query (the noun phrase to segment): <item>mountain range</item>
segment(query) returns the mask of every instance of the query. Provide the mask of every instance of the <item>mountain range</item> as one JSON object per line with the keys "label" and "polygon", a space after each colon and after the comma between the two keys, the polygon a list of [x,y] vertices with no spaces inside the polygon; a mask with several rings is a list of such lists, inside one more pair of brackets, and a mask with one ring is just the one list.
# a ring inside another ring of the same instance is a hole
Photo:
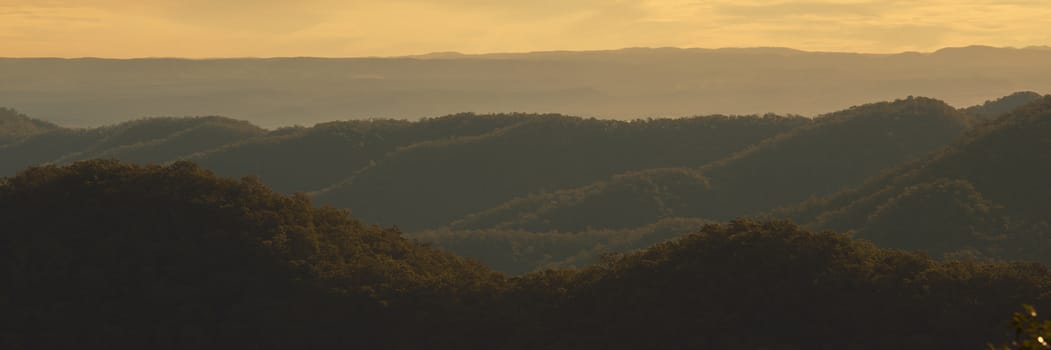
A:
{"label": "mountain range", "polygon": [[[811,118],[772,115],[724,116],[617,121],[549,114],[459,114],[419,120],[358,120],[322,123],[311,127],[262,128],[247,122],[221,117],[151,118],[94,128],[66,128],[5,109],[0,119],[4,137],[0,146],[0,170],[12,175],[28,166],[104,158],[144,164],[192,161],[223,176],[256,178],[281,193],[305,193],[319,203],[347,209],[359,220],[386,226],[395,225],[410,235],[501,267],[502,271],[521,273],[542,267],[587,265],[607,253],[642,248],[712,223],[743,217],[790,218],[812,229],[848,232],[893,247],[925,250],[933,254],[966,254],[983,258],[1018,256],[1044,261],[1035,244],[1025,245],[1024,238],[1046,233],[1045,203],[1040,205],[1043,177],[1042,96],[1032,92],[1021,92],[958,110],[935,98],[912,97],[861,105]],[[944,208],[936,222],[909,213],[927,208]],[[966,235],[934,244],[938,235]],[[910,229],[896,227],[918,219]],[[965,215],[971,221],[950,219]]]}
{"label": "mountain range", "polygon": [[1051,91],[1051,49],[1036,47],[1018,49],[973,46],[944,49],[928,53],[872,54],[803,51],[781,48],[704,49],[638,48],[604,51],[565,51],[476,55],[441,54],[410,57],[177,59],[173,58],[116,59],[0,58],[0,94],[3,104],[58,124],[77,127],[94,127],[154,116],[225,115],[269,128],[312,124],[336,120],[380,118],[413,119],[459,113],[556,113],[624,120],[651,117],[678,117],[715,114],[796,114],[812,116],[851,106],[914,95],[938,97],[957,107],[979,104],[986,98],[1024,90]]}

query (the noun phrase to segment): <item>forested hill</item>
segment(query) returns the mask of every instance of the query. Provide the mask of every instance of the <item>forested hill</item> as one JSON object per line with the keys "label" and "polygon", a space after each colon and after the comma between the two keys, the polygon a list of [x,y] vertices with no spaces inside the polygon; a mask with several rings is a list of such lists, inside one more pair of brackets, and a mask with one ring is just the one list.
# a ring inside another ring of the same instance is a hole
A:
{"label": "forested hill", "polygon": [[857,188],[805,203],[789,211],[794,218],[815,228],[856,231],[858,236],[886,246],[926,250],[936,255],[960,251],[981,256],[1036,259],[1051,263],[1046,253],[1051,247],[1049,238],[1048,215],[1051,211],[1051,120],[1051,96],[1046,96],[976,128],[949,147],[924,159],[901,166],[878,177]]}
{"label": "forested hill", "polygon": [[[800,202],[811,196],[833,193],[846,186],[856,185],[885,168],[919,158],[952,142],[968,128],[970,118],[940,101],[924,98],[909,98],[903,100],[865,105],[817,118],[812,122],[697,168],[628,173],[585,186],[522,197],[454,222],[452,228],[497,228],[574,231],[589,227],[622,229],[652,223],[664,217],[695,217],[719,220],[726,220]],[[671,173],[692,175],[666,176]]]}
{"label": "forested hill", "polygon": [[809,123],[808,118],[769,116],[739,117],[714,116],[678,119],[641,120],[630,122],[551,116],[542,116],[482,135],[422,143],[400,149],[342,183],[317,195],[318,201],[348,208],[363,219],[415,229],[443,226],[465,215],[490,208],[513,198],[538,192],[580,186],[623,172],[666,167],[699,167],[766,139]]}
{"label": "forested hill", "polygon": [[[0,280],[0,345],[7,349],[42,348],[282,348],[344,345],[372,348],[385,344],[398,344],[393,329],[404,327],[420,331],[412,342],[426,343],[429,337],[445,337],[438,328],[456,327],[459,315],[445,309],[466,313],[503,290],[507,279],[478,264],[407,241],[395,230],[366,225],[333,208],[314,208],[304,195],[287,196],[274,193],[256,179],[221,179],[189,162],[145,167],[109,161],[88,161],[64,167],[33,168],[0,182],[0,267],[5,277]],[[434,323],[428,318],[440,318],[446,325]]]}
{"label": "forested hill", "polygon": [[1022,91],[993,100],[989,100],[979,105],[975,105],[961,110],[979,120],[991,120],[1008,113],[1022,106],[1042,98],[1043,96],[1038,93],[1030,91]]}
{"label": "forested hill", "polygon": [[194,154],[188,158],[221,174],[236,176],[258,176],[275,189],[286,192],[320,190],[341,182],[367,167],[382,160],[390,153],[415,144],[482,135],[542,116],[519,114],[497,115],[477,115],[466,113],[426,119],[414,122],[399,120],[344,121],[323,123],[307,128],[291,128],[279,129],[265,136],[231,144],[205,152]]}
{"label": "forested hill", "polygon": [[31,118],[12,109],[0,107],[0,147],[19,140],[25,138],[58,128],[58,126],[48,122]]}
{"label": "forested hill", "polygon": [[455,349],[822,348],[882,349],[893,348],[970,348],[1009,339],[1008,319],[1021,303],[1047,304],[1051,293],[1051,271],[1044,265],[1025,263],[936,262],[922,255],[882,249],[833,233],[811,233],[787,223],[739,221],[702,227],[691,235],[581,269],[548,270],[510,278],[474,263],[402,238],[399,232],[359,222],[340,209],[314,207],[304,195],[277,195],[256,179],[227,180],[185,161],[165,166],[142,166],[95,160],[68,165],[32,168],[0,181],[0,272],[0,346],[6,349],[47,348],[167,349],[286,348]]}
{"label": "forested hill", "polygon": [[[484,161],[510,161],[515,157],[530,159],[548,169],[567,162],[566,158],[551,157],[550,147],[582,147],[578,155],[599,156],[589,164],[603,163],[591,174],[573,175],[589,179],[598,179],[626,169],[665,165],[700,164],[766,138],[808,123],[807,118],[766,116],[714,116],[629,122],[591,119],[558,115],[515,114],[478,115],[466,113],[420,120],[415,122],[379,119],[322,123],[311,127],[294,127],[266,130],[242,121],[218,117],[174,118],[150,118],[98,128],[82,129],[51,127],[30,133],[13,123],[2,124],[4,132],[21,135],[5,145],[0,145],[0,174],[10,175],[28,166],[47,163],[60,164],[82,159],[109,158],[142,163],[163,163],[178,160],[193,160],[226,176],[258,176],[276,189],[286,192],[310,192],[339,185],[359,172],[391,156],[395,163],[419,153],[448,150],[450,145],[465,144],[480,150],[492,146],[484,140],[495,140],[507,144],[508,155]],[[511,187],[512,193],[527,192],[539,185],[549,188],[560,184],[548,178]],[[474,172],[482,163],[459,164]],[[562,130],[545,140],[544,130]],[[632,157],[623,165],[619,165],[617,156]],[[540,149],[544,142],[554,142],[548,149]],[[602,147],[612,147],[608,152],[596,151]],[[624,146],[618,136],[628,141]],[[480,161],[465,158],[461,161]]]}
{"label": "forested hill", "polygon": [[1046,260],[1046,206],[1041,203],[1046,150],[1039,102],[1030,101],[1031,93],[1018,93],[987,103],[981,110],[991,113],[1029,102],[1034,104],[994,121],[985,121],[976,108],[955,109],[938,100],[916,97],[857,106],[811,119],[795,116],[724,116],[616,121],[547,114],[459,114],[413,121],[376,119],[322,123],[314,126],[267,130],[243,121],[220,117],[152,118],[92,129],[64,128],[5,109],[0,120],[0,134],[9,135],[0,147],[0,169],[10,176],[34,164],[67,164],[82,159],[108,158],[139,163],[167,164],[188,159],[224,177],[255,176],[279,193],[307,192],[318,202],[346,209],[366,222],[403,228],[412,236],[462,255],[479,259],[502,272],[521,273],[552,266],[586,266],[608,253],[640,249],[716,222],[757,214],[792,218],[813,228],[845,231],[889,246],[925,250],[938,258],[943,255]]}
{"label": "forested hill", "polygon": [[[52,126],[24,135],[5,145],[0,145],[0,174],[11,175],[25,167],[47,163],[61,164],[79,160],[99,158],[112,158],[143,163],[172,161],[203,151],[266,134],[265,130],[245,122],[221,117],[197,117],[193,118],[151,118],[91,129],[75,129]],[[9,131],[5,124],[0,126]]]}

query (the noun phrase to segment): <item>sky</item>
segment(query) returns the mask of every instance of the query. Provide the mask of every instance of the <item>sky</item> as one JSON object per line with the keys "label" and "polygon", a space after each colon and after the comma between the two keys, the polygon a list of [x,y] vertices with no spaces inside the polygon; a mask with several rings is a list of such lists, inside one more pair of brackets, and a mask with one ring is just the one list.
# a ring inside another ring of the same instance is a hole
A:
{"label": "sky", "polygon": [[908,51],[932,51],[945,47],[976,45],[1021,47],[1051,45],[1051,31],[1045,27],[1051,15],[1051,0],[819,1],[693,0],[367,0],[0,0],[0,57],[254,57],[307,56],[330,57],[394,56],[453,51],[471,53],[614,49],[628,47],[789,47],[803,50],[890,53]]}

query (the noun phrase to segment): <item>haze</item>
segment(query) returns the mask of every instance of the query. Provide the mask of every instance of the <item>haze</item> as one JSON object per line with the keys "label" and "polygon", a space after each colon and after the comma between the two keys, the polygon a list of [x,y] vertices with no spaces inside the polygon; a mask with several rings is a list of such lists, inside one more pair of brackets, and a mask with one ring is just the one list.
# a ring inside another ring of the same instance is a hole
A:
{"label": "haze", "polygon": [[363,1],[307,0],[299,1],[259,0],[204,1],[122,0],[0,0],[0,55],[11,57],[228,57],[321,56],[325,57],[390,56],[446,51],[473,53],[611,49],[627,47],[789,47],[806,50],[887,53],[907,51],[933,51],[939,48],[977,44],[1021,47],[1051,43],[1051,32],[1046,30],[1046,19],[1051,17],[1051,8],[1045,1],[736,1],[645,0],[641,1],[574,0],[504,1],[464,0],[431,1],[417,0]]}
{"label": "haze", "polygon": [[4,103],[26,113],[68,126],[96,126],[149,116],[219,115],[246,120],[268,127],[362,118],[406,118],[433,117],[463,112],[493,113],[506,112],[560,113],[579,116],[622,119],[720,114],[792,113],[812,116],[870,102],[916,96],[933,96],[962,108],[1017,91],[1051,92],[1051,50],[1044,48],[1016,49],[969,47],[942,50],[929,54],[883,54],[819,53],[782,49],[641,49],[486,55],[439,54],[406,58],[312,58],[192,60],[180,59],[0,59],[0,96],[4,96]]}

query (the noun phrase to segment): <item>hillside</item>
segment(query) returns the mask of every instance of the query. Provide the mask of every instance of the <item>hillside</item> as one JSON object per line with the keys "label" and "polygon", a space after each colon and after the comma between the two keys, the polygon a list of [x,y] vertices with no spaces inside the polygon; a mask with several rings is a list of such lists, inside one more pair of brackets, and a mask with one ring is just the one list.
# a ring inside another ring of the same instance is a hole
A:
{"label": "hillside", "polygon": [[456,230],[446,228],[409,233],[409,237],[425,242],[457,255],[477,260],[497,271],[513,275],[519,275],[535,271],[564,268],[580,268],[601,262],[605,258],[626,252],[641,250],[656,244],[698,231],[714,222],[700,219],[682,218],[667,218],[656,222],[633,228],[616,230],[606,229],[594,229],[571,232],[540,232],[494,228],[471,230]]}
{"label": "hillside", "polygon": [[[264,136],[268,132],[247,122],[220,117],[198,117],[192,118],[151,119],[140,122],[143,126],[133,125],[118,125],[105,141],[82,153],[59,158],[60,162],[101,158],[111,158],[129,162],[144,163],[172,161],[184,158],[190,155],[232,143]],[[172,123],[170,129],[163,126],[167,123]],[[158,128],[157,133],[148,130],[153,128]]]}
{"label": "hillside", "polygon": [[[398,150],[344,182],[317,195],[318,201],[348,208],[358,217],[373,222],[398,225],[409,230],[439,227],[465,215],[492,207],[513,198],[543,191],[584,185],[622,172],[669,167],[698,167],[768,138],[806,124],[810,121],[800,117],[759,116],[737,117],[714,116],[676,119],[639,120],[630,122],[590,119],[553,115],[533,116],[517,124],[473,137],[460,137],[421,143]],[[640,226],[653,222],[634,222]]]}
{"label": "hillside", "polygon": [[805,349],[973,348],[972,344],[1010,337],[1000,310],[1010,309],[1014,300],[1037,300],[1035,304],[1047,303],[1046,289],[1051,272],[1046,266],[1032,263],[977,263],[973,261],[937,262],[919,254],[880,249],[831,233],[812,234],[787,223],[736,221],[722,225],[711,225],[694,234],[632,254],[609,260],[587,278],[587,283],[567,291],[566,301],[546,313],[544,335],[523,337],[521,348],[586,349],[636,349],[640,348]]}
{"label": "hillside", "polygon": [[[471,114],[458,114],[414,122],[394,120],[367,120],[323,123],[310,127],[299,127],[265,130],[244,121],[217,117],[149,118],[107,126],[85,129],[64,128],[33,120],[48,127],[31,132],[13,123],[0,125],[5,130],[22,135],[7,144],[0,144],[0,174],[11,175],[25,167],[42,164],[64,164],[76,161],[100,158],[140,163],[164,163],[180,160],[193,160],[224,176],[258,176],[282,192],[312,191],[327,187],[344,179],[395,150],[415,143],[483,133],[528,119],[530,115],[508,115],[478,116]],[[20,116],[23,125],[30,122],[28,117]]]}
{"label": "hillside", "polygon": [[365,225],[338,209],[313,207],[305,196],[276,195],[255,179],[221,179],[188,162],[166,166],[137,166],[108,161],[89,161],[66,166],[33,168],[0,181],[0,270],[8,276],[0,281],[0,343],[6,348],[249,348],[493,349],[780,348],[960,348],[1008,338],[1005,320],[1021,303],[1049,303],[1051,271],[1044,265],[1024,263],[937,262],[919,254],[880,249],[835,233],[814,234],[784,222],[735,221],[720,225],[704,225],[694,234],[629,254],[605,257],[603,262],[581,269],[549,270],[508,278],[469,261],[406,240],[395,230]]}
{"label": "hillside", "polygon": [[31,118],[15,110],[7,108],[0,107],[0,147],[19,140],[28,137],[58,128],[56,125],[40,120]]}
{"label": "hillside", "polygon": [[949,147],[928,157],[887,172],[857,188],[806,203],[786,212],[813,228],[857,231],[859,237],[871,239],[878,244],[911,249],[927,249],[936,254],[961,250],[974,250],[985,255],[1004,258],[1026,258],[1047,261],[1047,213],[1051,211],[1051,186],[1046,182],[1051,173],[1051,97],[1044,97],[972,131]]}
{"label": "hillside", "polygon": [[21,138],[17,141],[0,147],[0,174],[11,175],[28,166],[50,163],[61,164],[79,160],[99,158],[110,158],[143,163],[159,163],[177,160],[181,157],[233,142],[263,135],[265,131],[246,122],[219,117],[196,117],[192,118],[151,118],[91,129],[75,129],[55,127]]}
{"label": "hillside", "polygon": [[[477,264],[414,244],[394,230],[365,225],[334,208],[314,208],[304,196],[279,196],[255,179],[235,180],[220,178],[190,163],[178,162],[168,166],[137,166],[108,161],[89,161],[62,167],[33,168],[0,182],[0,270],[5,271],[0,286],[0,343],[6,348],[275,348],[333,346],[369,347],[388,346],[392,327],[439,328],[415,342],[443,336],[440,329],[457,325],[440,307],[455,307],[462,313],[499,290],[504,278]],[[432,316],[415,315],[420,304],[427,306]]]}
{"label": "hillside", "polygon": [[963,109],[963,112],[975,117],[980,120],[991,120],[1005,114],[1034,101],[1041,99],[1043,96],[1035,92],[1028,91],[1018,92],[993,100],[987,100],[982,104],[973,106]]}
{"label": "hillside", "polygon": [[[810,197],[831,194],[847,186],[856,185],[885,168],[919,158],[952,142],[969,127],[969,118],[937,99],[911,98],[860,106],[823,116],[808,124],[783,133],[709,164],[693,169],[679,171],[704,180],[695,182],[689,196],[675,191],[627,190],[652,180],[639,177],[650,173],[624,174],[601,183],[518,198],[454,222],[452,228],[483,228],[490,227],[541,231],[558,230],[575,231],[588,226],[598,228],[628,228],[654,222],[663,217],[694,217],[718,220],[726,220],[800,202]],[[679,185],[657,181],[645,186],[656,188],[675,187]],[[627,221],[623,213],[639,216]]]}
{"label": "hillside", "polygon": [[258,176],[275,189],[283,192],[310,191],[319,190],[340,182],[366,167],[383,159],[391,152],[417,143],[480,135],[528,120],[537,116],[520,114],[498,115],[478,115],[465,113],[411,122],[402,120],[365,120],[322,123],[308,128],[295,128],[279,129],[264,137],[247,140],[193,155],[188,158],[225,176]]}

